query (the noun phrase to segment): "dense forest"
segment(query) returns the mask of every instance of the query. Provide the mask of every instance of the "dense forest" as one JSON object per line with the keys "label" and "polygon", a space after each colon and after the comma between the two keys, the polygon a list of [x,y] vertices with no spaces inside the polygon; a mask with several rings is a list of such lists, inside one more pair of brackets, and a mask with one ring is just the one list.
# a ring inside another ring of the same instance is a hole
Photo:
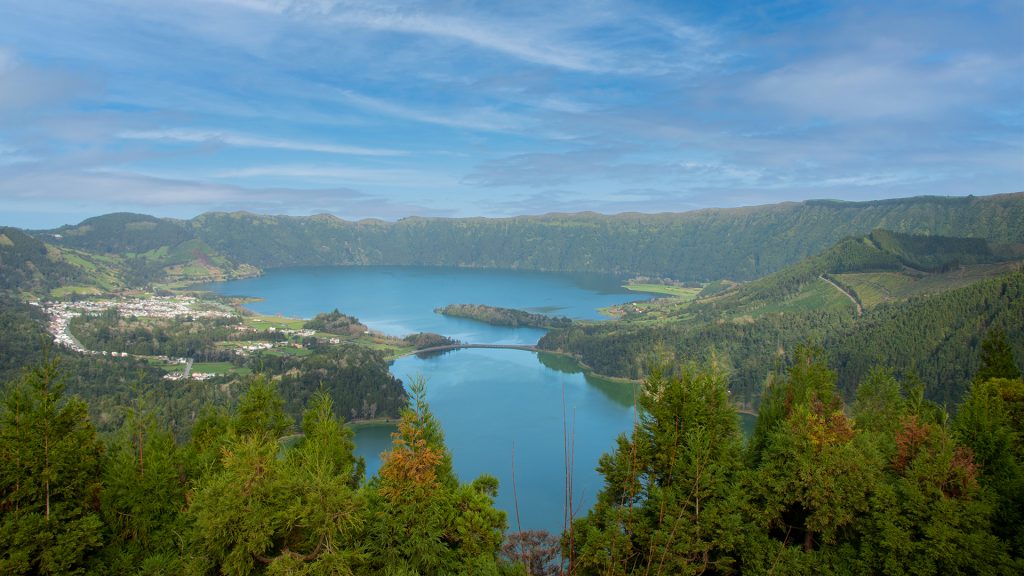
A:
{"label": "dense forest", "polygon": [[9,227],[0,227],[0,293],[38,292],[45,293],[62,285],[76,283],[83,275],[83,271],[56,257],[55,251],[50,249],[45,243],[18,229]]}
{"label": "dense forest", "polygon": [[139,262],[138,270],[149,270],[150,280],[159,279],[160,251],[182,254],[175,246],[195,241],[193,263],[215,270],[218,261],[223,274],[242,273],[242,264],[262,268],[303,265],[377,265],[459,266],[554,271],[590,271],[705,281],[722,279],[749,280],[773,272],[824,249],[844,237],[862,235],[880,227],[896,232],[981,238],[995,243],[1024,242],[1024,193],[993,196],[953,198],[925,197],[865,202],[810,201],[747,208],[706,210],[673,214],[623,214],[608,216],[593,214],[556,214],[498,219],[475,218],[461,219],[408,218],[392,223],[373,220],[350,222],[325,215],[306,217],[266,216],[244,213],[206,213],[186,222],[131,214],[113,214],[37,234],[42,239],[62,246],[130,256]]}
{"label": "dense forest", "polygon": [[666,357],[686,357],[696,350],[715,350],[731,368],[730,380],[735,392],[744,400],[757,399],[768,368],[776,366],[786,351],[809,339],[825,342],[830,365],[840,370],[840,391],[849,398],[870,366],[884,361],[902,376],[916,375],[928,384],[928,398],[951,405],[960,398],[976,361],[979,327],[997,326],[1009,333],[1016,353],[1024,356],[1024,271],[1015,273],[930,297],[922,297],[901,303],[881,305],[856,319],[851,312],[813,311],[762,315],[755,318],[742,317],[732,321],[717,320],[662,323],[624,323],[577,325],[568,329],[551,331],[539,341],[540,348],[572,353],[599,373],[638,378]]}
{"label": "dense forest", "polygon": [[655,371],[644,384],[639,425],[601,460],[600,469],[607,482],[593,510],[562,537],[575,574],[1016,574],[1023,570],[1024,518],[1022,514],[1024,383],[999,332],[988,338],[978,374],[953,420],[941,407],[926,400],[919,383],[894,378],[888,370],[876,367],[862,380],[853,403],[845,407],[835,388],[835,376],[820,359],[821,350],[799,348],[765,394],[754,435],[745,445],[738,429],[723,372],[715,366],[678,366],[670,373]]}
{"label": "dense forest", "polygon": [[[891,367],[899,376],[920,378],[926,385],[927,398],[951,406],[960,400],[975,366],[981,334],[991,326],[1004,330],[1017,354],[1024,356],[1024,273],[1015,262],[1002,267],[994,262],[1016,257],[1016,247],[993,250],[984,240],[947,237],[922,237],[876,230],[865,236],[846,238],[818,254],[749,283],[703,291],[693,302],[657,307],[645,314],[628,314],[618,322],[581,323],[548,332],[537,345],[544,349],[572,354],[598,373],[640,379],[661,361],[693,356],[693,351],[714,351],[730,368],[730,383],[737,398],[744,403],[757,403],[767,370],[778,366],[787,351],[808,340],[824,343],[829,364],[840,372],[839,389],[847,399],[852,399],[857,385],[875,363]],[[850,283],[864,291],[880,282],[896,282],[906,296],[868,305]]]}
{"label": "dense forest", "polygon": [[557,328],[564,328],[572,325],[572,320],[566,317],[555,317],[513,309],[483,305],[465,304],[451,304],[434,310],[435,313],[451,316],[471,319],[498,326],[516,327]]}
{"label": "dense forest", "polygon": [[721,365],[678,363],[654,369],[641,388],[637,424],[599,461],[605,484],[593,509],[572,521],[560,538],[542,533],[508,532],[505,514],[492,507],[498,481],[486,475],[465,484],[455,476],[440,427],[424,400],[424,383],[410,383],[411,398],[378,474],[367,481],[362,461],[353,456],[352,433],[336,415],[329,395],[320,390],[308,397],[300,425],[284,411],[285,402],[272,382],[256,376],[232,408],[206,408],[182,442],[139,396],[131,398],[120,430],[101,438],[90,421],[86,402],[65,392],[66,367],[44,354],[37,364],[3,386],[0,409],[0,574],[495,574],[1015,574],[1024,569],[1024,382],[1003,334],[992,330],[984,341],[973,384],[953,418],[925,397],[919,381],[897,379],[887,369],[874,367],[861,382],[853,402],[845,407],[818,349],[798,346],[766,390],[753,438],[744,443]]}

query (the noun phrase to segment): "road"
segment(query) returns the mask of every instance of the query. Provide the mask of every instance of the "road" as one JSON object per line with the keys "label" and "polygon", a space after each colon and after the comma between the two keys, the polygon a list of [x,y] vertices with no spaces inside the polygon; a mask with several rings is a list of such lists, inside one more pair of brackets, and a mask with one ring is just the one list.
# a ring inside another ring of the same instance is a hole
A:
{"label": "road", "polygon": [[855,305],[858,317],[862,315],[863,311],[862,307],[855,297],[842,287],[828,278],[823,275],[820,275],[819,278],[829,283],[847,297]]}
{"label": "road", "polygon": [[417,350],[404,354],[398,357],[403,357],[417,354],[469,348],[511,349],[538,352],[542,350],[537,347],[532,345],[493,344],[467,344],[461,343],[455,344],[431,347]]}

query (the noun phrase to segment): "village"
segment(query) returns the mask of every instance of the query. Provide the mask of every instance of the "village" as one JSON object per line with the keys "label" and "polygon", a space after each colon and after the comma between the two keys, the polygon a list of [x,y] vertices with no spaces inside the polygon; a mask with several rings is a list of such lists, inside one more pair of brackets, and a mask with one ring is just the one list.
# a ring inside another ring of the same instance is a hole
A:
{"label": "village", "polygon": [[[52,335],[54,344],[82,354],[120,358],[134,356],[125,351],[88,349],[70,332],[71,319],[82,316],[97,316],[112,310],[125,317],[146,318],[237,318],[238,313],[224,305],[202,300],[191,296],[145,296],[73,301],[31,302],[48,315],[47,330]],[[235,354],[242,357],[276,348],[303,348],[302,344],[293,340],[316,336],[316,331],[303,328],[295,329],[270,326],[264,329],[269,334],[281,334],[289,338],[284,341],[272,342],[256,340],[233,342],[230,350]],[[167,366],[180,364],[181,370],[172,370],[163,377],[167,380],[208,380],[220,374],[208,372],[192,371],[192,359],[157,356],[137,356]],[[241,323],[235,328],[240,332],[260,332],[264,330]],[[340,338],[330,336],[324,340],[333,345],[341,344]]]}
{"label": "village", "polygon": [[[82,354],[126,358],[131,355],[125,351],[87,350],[70,331],[69,326],[72,319],[83,315],[96,316],[115,308],[119,315],[129,317],[170,318],[186,317],[197,318],[230,318],[236,316],[232,311],[217,307],[190,296],[150,296],[146,297],[72,301],[36,302],[30,303],[41,308],[48,316],[47,330],[53,337],[54,344]],[[203,381],[216,376],[216,374],[190,371],[192,363],[190,358],[148,357],[169,364],[179,364],[183,366],[182,371],[169,373],[163,377],[169,380],[191,379]]]}

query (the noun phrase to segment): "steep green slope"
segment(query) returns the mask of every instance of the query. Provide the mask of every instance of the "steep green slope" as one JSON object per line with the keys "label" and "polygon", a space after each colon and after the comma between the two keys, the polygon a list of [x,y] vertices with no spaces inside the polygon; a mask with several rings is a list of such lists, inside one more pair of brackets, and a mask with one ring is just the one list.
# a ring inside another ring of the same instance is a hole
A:
{"label": "steep green slope", "polygon": [[166,246],[174,246],[194,237],[190,229],[180,221],[158,218],[148,215],[129,213],[113,213],[87,219],[76,225],[68,225],[46,232],[62,245],[100,253],[139,254]]}
{"label": "steep green slope", "polygon": [[[840,372],[841,389],[850,395],[869,365],[884,363],[906,374],[916,373],[927,382],[929,398],[951,402],[960,397],[973,366],[978,340],[989,326],[1001,326],[1011,337],[1012,344],[1024,355],[1024,310],[1018,302],[1023,274],[1019,263],[975,264],[940,273],[929,274],[906,268],[906,262],[933,263],[940,269],[965,260],[998,260],[985,242],[941,237],[920,238],[878,231],[861,238],[847,238],[822,253],[753,282],[686,303],[655,302],[617,322],[582,325],[550,332],[538,343],[542,348],[572,353],[600,373],[641,379],[652,366],[667,358],[702,355],[713,348],[732,369],[731,382],[738,397],[748,401],[757,398],[768,368],[781,361],[786,351],[805,341],[828,342],[826,352]],[[878,279],[879,275],[901,279],[902,296],[883,304],[873,301],[870,307],[857,306],[863,298],[850,286],[862,286],[861,278]]]}
{"label": "steep green slope", "polygon": [[977,368],[982,337],[990,328],[1001,328],[1007,335],[1008,341],[1017,358],[1024,359],[1024,271],[1019,270],[1001,277],[981,281],[966,287],[934,295],[916,297],[904,303],[882,304],[854,323],[848,323],[828,332],[823,341],[832,366],[838,371],[840,389],[849,392],[865,378],[872,365],[882,364],[890,367],[898,374],[919,376],[926,385],[926,395],[938,402],[952,405],[960,400]]}
{"label": "steep green slope", "polygon": [[45,297],[50,295],[78,291],[84,292],[113,289],[121,285],[120,273],[115,263],[109,259],[70,249],[63,249],[43,242],[16,228],[0,227],[0,292],[22,296]]}
{"label": "steep green slope", "polygon": [[351,222],[325,215],[307,217],[265,216],[246,213],[207,213],[186,222],[115,213],[50,232],[63,236],[57,240],[65,245],[139,255],[197,238],[232,263],[243,263],[262,268],[301,265],[398,265],[461,266],[558,271],[587,271],[672,277],[680,280],[751,279],[779,270],[828,247],[844,237],[863,235],[878,227],[905,233],[975,237],[997,243],[1024,242],[1024,193],[982,197],[924,197],[867,202],[812,201],[733,209],[717,209],[675,214],[556,214],[498,219],[407,218],[393,223],[371,220]]}
{"label": "steep green slope", "polygon": [[[1019,250],[1024,244],[1005,244],[995,251],[983,238],[964,238],[933,235],[912,235],[877,229],[865,236],[845,238],[823,252],[742,286],[719,297],[703,299],[690,308],[694,311],[707,309],[736,313],[742,310],[754,310],[763,305],[776,305],[810,287],[821,288],[823,279],[835,284],[860,302],[860,298],[855,286],[861,286],[860,274],[879,273],[906,277],[902,284],[911,284],[928,277],[932,293],[942,291],[942,279],[955,284],[951,271],[974,270],[982,264],[995,264],[1023,259]],[[926,290],[920,285],[917,290],[904,289],[904,298]]]}
{"label": "steep green slope", "polygon": [[563,271],[587,271],[668,276],[683,280],[750,279],[775,271],[824,249],[845,236],[863,235],[878,227],[902,232],[976,237],[999,243],[1024,241],[1024,193],[987,197],[947,198],[925,197],[860,203],[817,201],[735,209],[707,210],[677,214],[623,214],[612,216],[590,214],[532,216],[503,219],[442,219],[408,218],[391,224],[378,221],[347,222],[328,216],[302,218],[216,213],[202,215],[190,222],[195,234],[217,250],[240,261],[262,267],[335,264],[348,265],[379,264],[492,267]]}
{"label": "steep green slope", "polygon": [[164,283],[211,281],[257,273],[255,267],[237,264],[196,237],[188,223],[184,221],[161,219],[146,215],[126,213],[115,213],[88,219],[77,225],[62,227],[54,230],[34,232],[40,237],[61,246],[115,259],[126,281],[133,286],[144,286],[155,282]]}

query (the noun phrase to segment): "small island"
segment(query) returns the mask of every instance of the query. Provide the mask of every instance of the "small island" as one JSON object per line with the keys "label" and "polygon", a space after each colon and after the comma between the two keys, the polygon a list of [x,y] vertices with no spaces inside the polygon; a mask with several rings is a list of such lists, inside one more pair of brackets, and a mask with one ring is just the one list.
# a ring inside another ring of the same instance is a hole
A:
{"label": "small island", "polygon": [[547,329],[566,328],[572,325],[573,321],[566,317],[554,317],[513,309],[483,305],[467,304],[452,304],[442,308],[438,308],[433,311],[442,315],[472,319],[496,326],[519,327],[530,327]]}

